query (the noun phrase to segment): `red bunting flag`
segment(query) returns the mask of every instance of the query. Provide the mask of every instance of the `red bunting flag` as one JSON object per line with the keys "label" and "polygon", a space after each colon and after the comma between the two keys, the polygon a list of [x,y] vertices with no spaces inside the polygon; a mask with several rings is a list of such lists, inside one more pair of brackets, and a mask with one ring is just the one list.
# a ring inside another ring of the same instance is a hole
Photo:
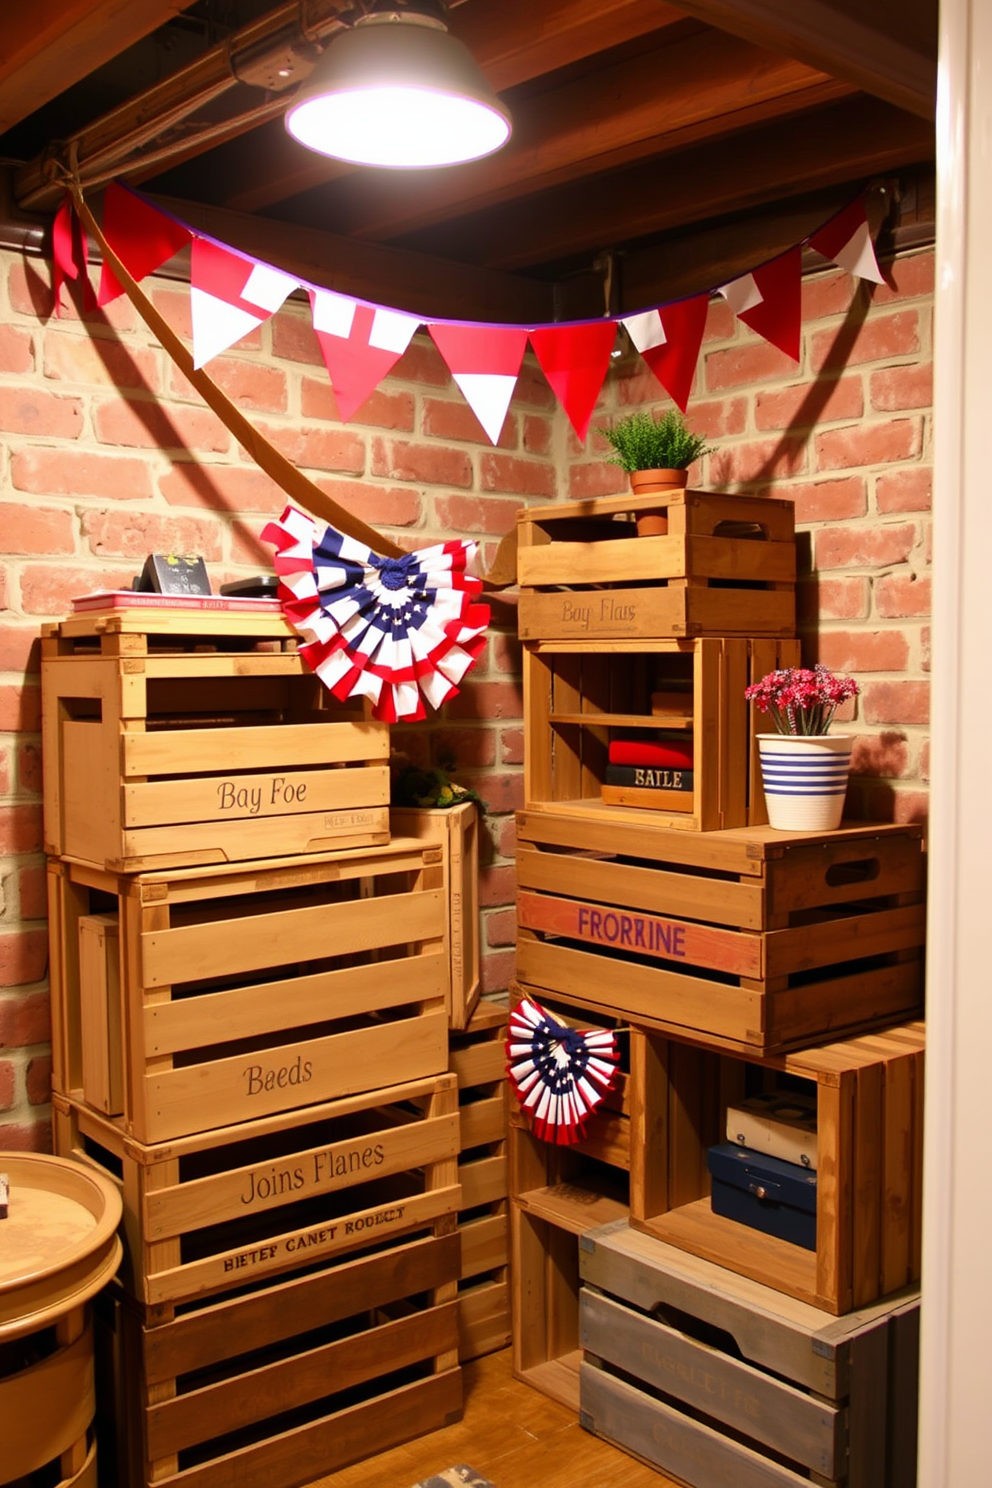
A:
{"label": "red bunting flag", "polygon": [[721,288],[719,292],[725,297],[739,319],[794,360],[799,361],[801,324],[801,247],[797,245],[778,257]]}
{"label": "red bunting flag", "polygon": [[884,282],[878,266],[871,238],[863,197],[858,197],[809,238],[809,244],[818,252],[854,276],[880,284]]}
{"label": "red bunting flag", "polygon": [[420,322],[417,318],[398,311],[366,304],[331,291],[311,288],[310,293],[313,325],[333,388],[340,418],[345,422],[361,407],[407,348]]}
{"label": "red bunting flag", "polygon": [[[188,245],[194,236],[184,224],[158,210],[137,194],[116,183],[110,183],[104,195],[102,228],[107,241],[135,281],[139,282]],[[101,307],[125,292],[110,267],[106,262],[102,267],[97,299]]]}
{"label": "red bunting flag", "polygon": [[616,323],[608,318],[594,322],[543,327],[530,332],[530,340],[546,378],[559,400],[579,439],[585,440],[592,414],[606,375],[616,338]]}
{"label": "red bunting flag", "polygon": [[708,294],[704,294],[625,318],[623,322],[635,347],[681,411],[685,413],[706,323],[709,300]]}
{"label": "red bunting flag", "polygon": [[53,284],[54,306],[56,317],[61,318],[62,289],[66,279],[81,280],[84,313],[96,309],[97,303],[88,274],[88,256],[86,238],[81,224],[68,195],[60,207],[53,224]]}
{"label": "red bunting flag", "polygon": [[431,323],[429,330],[455,381],[493,444],[497,444],[514,391],[527,341],[528,331],[522,327],[464,323]]}
{"label": "red bunting flag", "polygon": [[194,366],[198,368],[223,352],[270,317],[299,284],[294,278],[268,265],[240,255],[207,239],[194,237],[191,256],[190,287]]}

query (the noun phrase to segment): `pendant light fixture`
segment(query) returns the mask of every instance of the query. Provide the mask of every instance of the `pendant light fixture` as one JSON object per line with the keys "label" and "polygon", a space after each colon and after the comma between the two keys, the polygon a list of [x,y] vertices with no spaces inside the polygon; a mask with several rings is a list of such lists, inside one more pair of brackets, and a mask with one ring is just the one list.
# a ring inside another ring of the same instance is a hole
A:
{"label": "pendant light fixture", "polygon": [[374,0],[348,29],[336,34],[284,118],[289,133],[308,149],[357,164],[403,169],[415,169],[459,163],[483,157],[504,146],[511,133],[510,115],[492,91],[467,48],[447,31],[447,6],[440,0]]}

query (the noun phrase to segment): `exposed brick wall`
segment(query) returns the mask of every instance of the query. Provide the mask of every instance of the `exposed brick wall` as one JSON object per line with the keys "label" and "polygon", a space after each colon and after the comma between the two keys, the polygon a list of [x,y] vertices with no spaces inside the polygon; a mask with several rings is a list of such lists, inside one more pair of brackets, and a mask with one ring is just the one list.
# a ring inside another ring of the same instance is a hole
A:
{"label": "exposed brick wall", "polygon": [[[848,810],[876,820],[922,820],[927,808],[928,753],[933,252],[921,249],[882,266],[889,283],[875,287],[832,269],[804,279],[801,361],[798,365],[738,322],[723,301],[713,301],[688,413],[690,424],[717,447],[691,475],[700,488],[792,498],[795,502],[800,562],[799,613],[804,660],[855,674],[863,692],[845,715],[857,737]],[[573,498],[624,491],[626,478],[603,458],[604,442],[593,432],[583,448],[571,437],[567,485]],[[600,412],[608,418],[633,405],[667,405],[655,379],[638,357],[622,360],[604,393]]]}
{"label": "exposed brick wall", "polygon": [[[125,300],[83,321],[73,311],[54,321],[46,265],[0,254],[0,1086],[0,1146],[47,1146],[48,1012],[36,635],[43,620],[62,618],[73,594],[127,584],[148,550],[179,547],[203,552],[215,582],[271,568],[271,551],[257,536],[283,493],[254,466],[159,349]],[[713,304],[690,410],[692,423],[719,446],[696,475],[704,487],[792,496],[802,537],[801,625],[806,656],[855,673],[864,688],[852,723],[860,738],[851,795],[857,810],[877,818],[917,818],[925,812],[927,765],[932,254],[923,251],[891,265],[891,284],[872,293],[839,271],[812,276],[804,284],[803,361],[797,366],[737,323],[723,303]],[[595,435],[580,447],[537,368],[528,360],[498,449],[492,449],[427,337],[418,336],[392,375],[347,427],[341,425],[305,310],[291,304],[209,370],[270,438],[337,500],[411,548],[452,535],[482,537],[488,561],[519,504],[619,491],[625,484]],[[504,988],[512,971],[513,812],[521,803],[523,734],[518,651],[513,604],[497,603],[486,654],[455,701],[429,726],[396,730],[396,745],[423,764],[453,753],[460,772],[488,801],[482,880],[486,990]],[[604,416],[635,403],[665,402],[644,364],[630,358],[612,368],[600,407]],[[188,292],[154,280],[153,298],[176,329],[189,332]]]}
{"label": "exposed brick wall", "polygon": [[[252,463],[155,342],[125,299],[83,319],[73,309],[54,320],[47,264],[0,253],[0,984],[0,1148],[48,1146],[48,999],[39,730],[38,631],[42,621],[64,617],[72,597],[98,587],[127,587],[148,551],[178,549],[203,553],[215,587],[230,578],[271,570],[272,549],[259,540],[260,529],[286,501],[281,490]],[[481,537],[488,562],[521,503],[556,499],[565,434],[553,396],[534,364],[526,364],[498,449],[493,450],[428,337],[419,334],[391,376],[350,423],[342,427],[305,307],[291,304],[208,370],[254,423],[336,500],[410,548],[454,536]],[[425,764],[453,753],[460,778],[474,785],[489,805],[483,841],[484,986],[488,992],[507,987],[512,967],[513,811],[522,803],[521,693],[514,607],[497,604],[487,650],[460,694],[431,725],[395,730],[396,745]],[[188,290],[159,279],[148,283],[159,309],[179,332],[189,336]]]}

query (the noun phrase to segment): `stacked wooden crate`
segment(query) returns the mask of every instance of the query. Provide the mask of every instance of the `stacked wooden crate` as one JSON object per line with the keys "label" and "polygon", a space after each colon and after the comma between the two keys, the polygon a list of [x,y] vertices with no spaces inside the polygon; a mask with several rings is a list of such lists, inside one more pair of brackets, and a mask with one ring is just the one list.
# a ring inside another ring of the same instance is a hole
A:
{"label": "stacked wooden crate", "polygon": [[125,1259],[119,1286],[102,1304],[102,1331],[113,1378],[119,1478],[134,1485],[175,1482],[213,1488],[250,1477],[288,1488],[453,1419],[462,1408],[458,1340],[460,1118],[457,1077],[449,1072],[451,878],[447,843],[434,834],[389,835],[388,731],[360,704],[338,705],[305,670],[283,616],[126,608],[87,613],[46,629],[42,645],[53,1013],[53,1100],[57,1151],[111,1173],[123,1192]]}
{"label": "stacked wooden crate", "polygon": [[[698,1298],[717,1284],[731,1297],[721,1317],[782,1317],[782,1336],[799,1327],[816,1353],[834,1315],[875,1339],[854,1355],[892,1377],[891,1337],[909,1338],[918,1308],[923,1030],[921,1022],[924,869],[920,828],[867,823],[813,835],[768,828],[744,688],[768,670],[799,663],[794,604],[795,557],[791,502],[685,492],[667,499],[668,535],[636,538],[631,517],[645,501],[619,497],[526,511],[520,517],[519,569],[525,676],[525,809],[518,814],[517,996],[531,997],[566,1025],[614,1028],[622,1056],[622,1078],[576,1148],[560,1149],[536,1140],[522,1112],[511,1111],[510,1173],[515,1368],[521,1378],[583,1411],[583,1423],[690,1483],[888,1482],[888,1438],[853,1431],[877,1397],[839,1373],[828,1389],[808,1380],[780,1348],[759,1359]],[[735,1221],[711,1209],[707,1150],[725,1140],[727,1111],[754,1092],[803,1090],[815,1101],[820,1151],[813,1250]],[[676,1301],[668,1330],[624,1321],[632,1296],[588,1260],[617,1232],[661,1278],[694,1267],[709,1278],[696,1287],[665,1282]],[[737,1369],[776,1371],[795,1385],[757,1393],[779,1413],[810,1389],[830,1398],[829,1421],[791,1455],[805,1416],[790,1437],[751,1431],[708,1396],[744,1399]],[[694,769],[689,790],[621,790],[606,780],[612,739],[651,740],[660,731],[686,741]],[[729,1352],[698,1399],[681,1381],[703,1376],[684,1334]],[[892,1309],[911,1320],[886,1334]]]}

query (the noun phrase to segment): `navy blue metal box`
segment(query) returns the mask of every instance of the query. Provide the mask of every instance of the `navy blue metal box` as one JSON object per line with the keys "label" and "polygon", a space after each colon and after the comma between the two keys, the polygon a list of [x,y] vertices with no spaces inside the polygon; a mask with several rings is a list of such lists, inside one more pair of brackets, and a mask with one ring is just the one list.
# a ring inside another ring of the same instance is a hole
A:
{"label": "navy blue metal box", "polygon": [[718,1214],[811,1250],[816,1250],[816,1171],[727,1143],[709,1147],[708,1164],[712,1179],[712,1209]]}

